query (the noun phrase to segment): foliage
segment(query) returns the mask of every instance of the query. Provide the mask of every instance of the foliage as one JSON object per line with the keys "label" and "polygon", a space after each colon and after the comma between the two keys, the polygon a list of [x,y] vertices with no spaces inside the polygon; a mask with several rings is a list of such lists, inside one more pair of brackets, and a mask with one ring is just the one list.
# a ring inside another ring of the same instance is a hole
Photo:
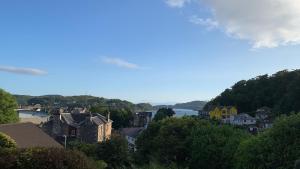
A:
{"label": "foliage", "polygon": [[153,106],[154,109],[157,110],[161,108],[166,108],[166,107],[174,109],[184,109],[197,110],[195,111],[200,110],[202,110],[205,105],[208,102],[204,101],[193,101],[189,102],[183,103],[178,103],[174,105],[161,105]]}
{"label": "foliage", "polygon": [[168,117],[171,117],[176,114],[175,113],[173,110],[174,109],[169,108],[160,108],[155,115],[153,119],[154,121],[158,121]]}
{"label": "foliage", "polygon": [[137,162],[145,163],[149,163],[149,162],[154,160],[166,165],[166,166],[170,166],[174,163],[179,166],[186,166],[186,161],[189,161],[190,157],[189,141],[187,138],[190,136],[192,127],[195,127],[199,120],[192,118],[185,117],[183,118],[169,118],[156,122],[152,122],[149,126],[138,138],[136,142],[138,152],[137,150],[136,154]]}
{"label": "foliage", "polygon": [[92,113],[97,113],[97,112],[105,116],[108,112],[108,111],[110,112],[110,116],[111,120],[113,120],[112,126],[114,129],[118,129],[122,127],[128,127],[130,126],[133,119],[133,112],[128,109],[122,108],[124,109],[110,108],[106,108],[102,106],[95,106],[90,109]]}
{"label": "foliage", "polygon": [[277,168],[280,169],[290,169],[294,168],[294,164],[297,159],[299,159],[300,155],[300,114],[294,114],[290,116],[283,116],[278,119],[277,120],[272,128],[257,136],[245,141],[241,143],[236,154],[236,168],[239,169],[262,169],[260,168],[269,169]]}
{"label": "foliage", "polygon": [[295,162],[295,167],[293,168],[298,169],[300,169],[300,159]]}
{"label": "foliage", "polygon": [[119,135],[113,134],[110,140],[107,140],[101,143],[91,144],[84,143],[76,141],[71,143],[70,142],[69,148],[74,150],[78,150],[83,152],[88,156],[92,158],[102,165],[107,165],[108,168],[125,168],[130,166],[129,151],[128,153],[127,141]]}
{"label": "foliage", "polygon": [[84,153],[89,157],[95,158],[96,156],[96,150],[97,144],[94,144],[84,143],[77,140],[73,141],[72,141],[68,143],[67,148],[74,150],[76,150],[80,151]]}
{"label": "foliage", "polygon": [[[227,89],[219,96],[214,99],[208,103],[205,107],[206,110],[208,110],[215,106],[236,106],[240,112],[251,112],[265,106],[272,108],[274,112],[279,112],[287,114],[293,111],[300,112],[300,70],[290,71],[283,70],[271,76],[265,75],[259,76],[253,79],[247,81],[243,80],[236,83],[231,89]],[[276,116],[279,114],[274,114],[272,115]]]}
{"label": "foliage", "polygon": [[15,110],[17,107],[16,101],[14,97],[8,93],[1,89],[0,90],[0,124],[9,123],[17,122],[19,120],[17,112]]}
{"label": "foliage", "polygon": [[118,135],[112,135],[112,137],[111,139],[97,145],[96,151],[97,159],[105,161],[107,163],[108,163],[109,168],[124,168],[130,166],[129,155],[128,151],[127,142],[125,139]]}
{"label": "foliage", "polygon": [[146,103],[134,104],[130,102],[116,99],[108,99],[97,97],[87,95],[75,96],[67,96],[53,95],[35,96],[19,95],[15,95],[16,98],[18,102],[18,104],[23,105],[31,105],[40,104],[44,107],[67,107],[71,109],[75,107],[88,107],[101,106],[104,108],[123,109],[127,109],[133,111],[142,111],[151,110],[152,108],[151,104]]}
{"label": "foliage", "polygon": [[248,134],[245,131],[228,126],[220,126],[208,123],[204,125],[198,126],[193,131],[191,135],[191,149],[190,147],[191,155],[191,159],[190,168],[193,169],[203,168],[218,169],[231,169],[234,164],[234,155],[241,141],[248,138]]}
{"label": "foliage", "polygon": [[3,133],[0,132],[0,149],[3,148],[16,148],[16,142],[11,138],[7,135]]}
{"label": "foliage", "polygon": [[79,152],[62,149],[54,148],[33,148],[31,149],[13,149],[15,150],[1,149],[0,152],[0,163],[1,169],[58,169],[96,169],[96,164],[85,156],[85,155]]}

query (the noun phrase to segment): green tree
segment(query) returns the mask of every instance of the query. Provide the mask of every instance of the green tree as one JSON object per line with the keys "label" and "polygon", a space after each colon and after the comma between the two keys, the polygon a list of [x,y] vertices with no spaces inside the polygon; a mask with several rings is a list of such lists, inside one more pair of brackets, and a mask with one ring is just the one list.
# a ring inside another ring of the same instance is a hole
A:
{"label": "green tree", "polygon": [[257,136],[245,141],[241,143],[236,154],[236,169],[271,169],[275,168],[282,169],[293,169],[296,160],[300,158],[300,114],[294,114],[289,116],[283,116],[276,120],[272,128]]}
{"label": "green tree", "polygon": [[105,116],[106,116],[109,111],[110,113],[110,117],[112,121],[113,119],[112,127],[115,129],[123,128],[124,127],[128,127],[130,126],[133,119],[133,113],[131,110],[124,108],[111,108],[98,105],[99,106],[94,106],[90,109],[92,113],[99,113]]}
{"label": "green tree", "polygon": [[214,99],[205,105],[205,110],[208,110],[216,106],[236,106],[239,112],[251,112],[255,111],[259,108],[266,106],[272,108],[273,112],[273,116],[278,116],[278,114],[288,114],[293,111],[297,112],[300,111],[300,70],[296,70],[292,71],[283,70],[274,74],[270,76],[266,75],[259,76],[255,78],[248,80],[242,80],[233,85],[230,89],[227,89]]}
{"label": "green tree", "polygon": [[105,161],[108,165],[108,168],[116,169],[121,168],[131,167],[128,149],[127,145],[127,141],[122,137],[119,135],[113,134],[115,135],[112,135],[111,139],[98,144],[95,151],[96,151],[96,159]]}
{"label": "green tree", "polygon": [[197,125],[198,120],[193,118],[187,117],[182,118],[168,118],[156,122],[152,122],[149,126],[138,138],[136,142],[137,148],[136,156],[138,162],[148,163],[150,162],[157,161],[169,167],[175,164],[176,166],[181,167],[186,167],[190,158],[190,146],[189,137],[191,133],[191,129]]}
{"label": "green tree", "polygon": [[84,154],[77,151],[66,150],[59,148],[34,148],[30,149],[0,149],[0,163],[1,169],[96,169],[96,165],[95,162],[87,158]]}
{"label": "green tree", "polygon": [[7,135],[3,133],[0,132],[0,148],[16,148],[16,142],[11,138]]}
{"label": "green tree", "polygon": [[202,124],[201,126],[197,126],[193,131],[191,135],[191,145],[190,149],[191,153],[191,159],[190,168],[193,169],[203,168],[218,169],[231,169],[234,164],[234,155],[241,141],[248,138],[248,134],[245,131],[228,126],[220,126],[212,124],[208,124],[204,125]]}
{"label": "green tree", "polygon": [[154,121],[158,121],[168,117],[171,117],[176,114],[175,113],[173,110],[174,109],[169,108],[160,108],[155,115],[153,119]]}
{"label": "green tree", "polygon": [[0,90],[0,124],[9,123],[17,122],[19,120],[17,112],[14,110],[17,108],[17,104],[15,98],[13,96],[1,89]]}

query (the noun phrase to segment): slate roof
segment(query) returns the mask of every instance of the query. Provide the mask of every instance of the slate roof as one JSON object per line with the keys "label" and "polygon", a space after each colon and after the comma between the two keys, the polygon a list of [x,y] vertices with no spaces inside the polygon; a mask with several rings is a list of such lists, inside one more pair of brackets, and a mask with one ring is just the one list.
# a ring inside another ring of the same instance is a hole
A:
{"label": "slate roof", "polygon": [[132,128],[122,128],[121,130],[121,134],[134,138],[135,138],[145,129],[142,127],[136,127]]}
{"label": "slate roof", "polygon": [[63,148],[63,146],[61,145],[43,131],[35,125],[32,123],[17,123],[15,124],[8,124],[0,125],[0,132],[1,132],[11,137],[16,143],[18,148],[23,148],[42,147],[54,147]]}
{"label": "slate roof", "polygon": [[94,124],[98,125],[102,124],[106,124],[108,122],[106,118],[106,117],[103,116],[97,113],[98,114],[81,113],[61,113],[61,116],[64,121],[69,125],[74,127],[78,127],[82,125],[88,119],[90,119]]}
{"label": "slate roof", "polygon": [[255,118],[245,113],[243,113],[236,115],[234,118],[234,120],[257,120]]}

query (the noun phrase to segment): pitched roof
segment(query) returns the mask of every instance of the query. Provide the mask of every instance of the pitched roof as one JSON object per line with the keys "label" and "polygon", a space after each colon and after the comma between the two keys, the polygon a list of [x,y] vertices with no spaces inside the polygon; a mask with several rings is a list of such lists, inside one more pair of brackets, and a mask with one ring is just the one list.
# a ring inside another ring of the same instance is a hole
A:
{"label": "pitched roof", "polygon": [[[96,114],[82,113],[61,113],[61,116],[64,121],[69,125],[74,127],[78,127],[84,123],[87,119],[90,119],[94,124],[99,125],[108,123],[107,118],[97,113]],[[111,123],[111,120],[110,121]]]}
{"label": "pitched roof", "polygon": [[8,124],[0,125],[0,132],[4,133],[12,138],[17,143],[17,147],[20,148],[41,147],[57,147],[62,148],[62,146],[38,127],[32,123],[17,123],[15,124]]}
{"label": "pitched roof", "polygon": [[121,130],[121,134],[132,137],[132,138],[136,138],[144,129],[143,127],[135,127],[133,128],[122,128]]}
{"label": "pitched roof", "polygon": [[234,120],[257,120],[255,118],[245,113],[243,113],[236,115],[234,118]]}
{"label": "pitched roof", "polygon": [[75,127],[79,127],[86,119],[86,118],[90,116],[90,114],[84,113],[61,113],[61,116],[64,121],[69,125]]}

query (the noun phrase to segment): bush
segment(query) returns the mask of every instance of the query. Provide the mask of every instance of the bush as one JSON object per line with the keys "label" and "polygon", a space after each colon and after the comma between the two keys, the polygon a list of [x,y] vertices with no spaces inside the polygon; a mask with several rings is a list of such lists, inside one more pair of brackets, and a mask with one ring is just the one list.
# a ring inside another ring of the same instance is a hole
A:
{"label": "bush", "polygon": [[11,138],[7,135],[3,133],[0,132],[0,148],[15,148],[16,146],[16,142]]}
{"label": "bush", "polygon": [[239,169],[262,169],[260,168],[269,169],[274,169],[272,168],[281,169],[293,169],[296,161],[300,156],[300,114],[294,114],[290,116],[283,116],[278,119],[274,124],[272,128],[259,135],[241,143],[236,154],[236,168]]}
{"label": "bush", "polygon": [[63,149],[55,148],[33,148],[31,149],[2,149],[0,152],[0,163],[1,169],[96,169],[96,164],[85,156],[85,155],[77,151],[72,151]]}
{"label": "bush", "polygon": [[10,94],[1,89],[0,90],[0,124],[11,123],[17,122],[19,120],[17,112],[14,110],[17,108],[17,104],[15,98]]}
{"label": "bush", "polygon": [[218,169],[231,169],[234,165],[234,155],[241,141],[248,138],[250,136],[246,132],[240,129],[234,128],[230,126],[220,126],[212,124],[199,126],[192,131],[191,139],[192,141],[190,150],[191,152],[191,159],[190,168],[193,169],[203,168]]}

